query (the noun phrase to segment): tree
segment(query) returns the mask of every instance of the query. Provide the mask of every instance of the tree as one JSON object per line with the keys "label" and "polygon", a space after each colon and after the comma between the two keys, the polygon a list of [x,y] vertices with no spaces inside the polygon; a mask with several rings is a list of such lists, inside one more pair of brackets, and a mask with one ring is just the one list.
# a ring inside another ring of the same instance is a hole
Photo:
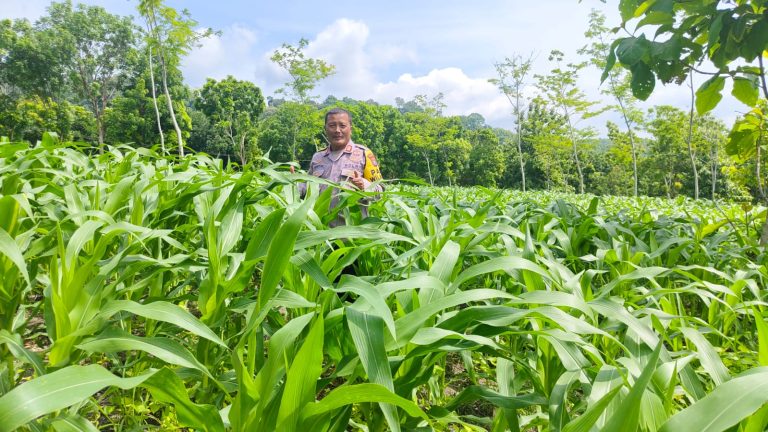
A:
{"label": "tree", "polygon": [[414,168],[419,160],[419,156],[415,154],[408,143],[406,138],[412,127],[411,125],[397,107],[384,105],[379,108],[382,112],[383,125],[384,127],[381,145],[377,149],[377,157],[381,162],[380,167],[384,178],[401,178],[414,177],[418,175]]}
{"label": "tree", "polygon": [[490,80],[507,98],[513,107],[513,114],[516,118],[517,136],[517,145],[522,186],[522,190],[526,191],[525,163],[522,148],[522,130],[521,125],[524,113],[523,91],[526,80],[532,66],[532,54],[525,59],[520,55],[516,55],[511,58],[507,57],[503,63],[495,63],[495,67],[498,77]]}
{"label": "tree", "polygon": [[46,39],[52,42],[60,57],[60,64],[66,74],[74,92],[90,109],[96,121],[99,145],[104,144],[104,114],[111,101],[122,88],[122,81],[130,70],[131,62],[136,57],[136,29],[130,18],[111,15],[101,7],[80,5],[74,10],[70,1],[60,3],[52,3],[48,10],[49,15],[42,18],[38,26],[40,31],[46,34]]}
{"label": "tree", "polygon": [[648,123],[648,130],[652,136],[650,143],[644,171],[647,181],[647,194],[652,195],[659,195],[659,190],[663,190],[665,196],[670,199],[680,193],[687,176],[689,165],[684,165],[682,161],[686,159],[686,138],[688,127],[688,117],[685,112],[676,107],[664,105],[658,106],[651,110],[652,119]]}
{"label": "tree", "polygon": [[[260,120],[258,136],[258,145],[262,152],[267,153],[272,161],[299,161],[307,169],[313,153],[322,147],[321,143],[324,138],[323,119],[322,114],[310,105],[301,104],[297,102],[285,102],[276,107],[268,107]],[[302,121],[295,121],[301,117]]]}
{"label": "tree", "polygon": [[461,120],[461,124],[463,128],[470,130],[479,130],[484,129],[490,126],[486,125],[485,118],[481,114],[477,113],[472,113],[467,116],[459,116]]}
{"label": "tree", "polygon": [[689,157],[694,181],[694,199],[699,199],[699,174],[697,166],[697,162],[696,151],[693,144],[693,134],[695,110],[694,108],[695,104],[695,98],[693,78],[693,74],[689,74],[691,98],[689,110],[688,132],[686,142]]}
{"label": "tree", "polygon": [[414,112],[423,112],[424,108],[414,99],[407,101],[400,97],[396,97],[395,100],[396,106],[400,112],[400,113],[404,114]]}
{"label": "tree", "polygon": [[248,81],[241,81],[230,76],[218,82],[209,78],[204,85],[195,101],[195,107],[208,116],[220,133],[224,135],[230,144],[231,148],[240,159],[242,166],[246,164],[253,149],[249,149],[248,142],[256,135],[258,119],[265,107],[264,99],[260,89],[254,84]]}
{"label": "tree", "polygon": [[105,132],[105,141],[111,143],[133,143],[138,146],[148,146],[154,144],[158,136],[151,114],[152,102],[148,97],[149,91],[143,79],[137,79],[131,88],[125,90],[123,94],[114,99],[110,107],[106,109],[104,114]]}
{"label": "tree", "polygon": [[466,134],[466,138],[471,146],[468,163],[462,179],[464,184],[469,185],[478,185],[495,187],[504,174],[505,167],[503,150],[498,136],[489,128],[473,130]]}
{"label": "tree", "polygon": [[283,93],[297,101],[306,104],[317,97],[309,94],[316,86],[318,82],[334,74],[335,66],[331,65],[320,59],[307,58],[304,52],[309,43],[307,39],[301,38],[297,47],[284,43],[279,50],[274,51],[270,59],[286,71],[290,75],[291,79],[286,86],[277,90],[276,93]]}
{"label": "tree", "polygon": [[[157,105],[151,81],[152,72],[148,57],[139,56],[137,62],[134,73],[127,79],[125,88],[121,95],[117,96],[105,113],[105,140],[109,143],[123,143],[132,142],[139,146],[152,146],[160,143],[161,150],[165,150],[164,145],[165,139],[172,140],[176,137],[170,114],[166,105]],[[173,106],[177,117],[177,121],[184,137],[188,137],[192,129],[191,120],[188,115],[187,110],[183,102],[191,98],[189,89],[182,84],[181,71],[174,67],[168,69],[168,87],[173,99]]]}
{"label": "tree", "polygon": [[723,160],[727,165],[729,162],[729,158],[724,150],[728,131],[722,121],[709,114],[698,118],[692,141],[697,144],[697,148],[708,158],[706,166],[710,175],[710,199],[715,200],[717,196],[717,189],[719,184],[724,184],[727,179],[720,178],[719,174],[723,165]]}
{"label": "tree", "polygon": [[[156,53],[161,71],[161,80],[167,106],[176,133],[179,157],[184,155],[184,137],[177,117],[174,103],[169,90],[168,79],[169,69],[177,66],[182,58],[192,48],[199,45],[199,41],[214,34],[210,28],[200,31],[196,29],[198,23],[192,18],[187,10],[182,10],[181,14],[173,8],[165,5],[162,0],[140,0],[138,10],[140,14],[146,20],[147,32],[148,53],[150,60],[150,66],[153,98],[155,98],[154,85],[154,70],[151,65],[152,52]],[[159,110],[155,107],[160,134],[162,137],[162,129],[160,125],[160,119]]]}
{"label": "tree", "polygon": [[410,147],[416,151],[419,158],[425,162],[427,178],[433,187],[435,182],[430,161],[430,155],[437,151],[442,137],[441,127],[441,123],[438,118],[427,112],[414,112],[406,114],[406,117],[413,126],[408,134],[405,138]]}
{"label": "tree", "polygon": [[308,116],[311,110],[311,103],[318,97],[310,94],[320,81],[335,73],[335,67],[322,60],[306,57],[304,51],[308,44],[308,40],[301,38],[297,47],[284,43],[279,50],[274,51],[270,59],[288,73],[290,78],[285,87],[278,89],[276,93],[285,94],[298,103],[285,113],[294,115],[290,118],[290,124],[294,125],[291,131],[292,142],[291,147],[293,161],[297,159],[297,138],[298,132],[304,125],[304,121]]}
{"label": "tree", "polygon": [[579,132],[576,125],[582,120],[598,115],[600,111],[592,110],[597,102],[587,100],[585,95],[577,86],[578,73],[587,65],[583,63],[568,63],[565,68],[559,67],[563,59],[563,53],[554,49],[550,54],[549,60],[556,62],[557,67],[551,71],[549,75],[535,75],[537,82],[537,86],[542,93],[542,97],[558,109],[565,120],[572,151],[572,155],[578,174],[579,192],[583,194],[585,190],[584,172],[579,155]]}
{"label": "tree", "polygon": [[[606,73],[603,78],[603,82],[607,81],[608,87],[601,90],[603,94],[608,94],[616,101],[616,105],[608,108],[617,108],[621,114],[625,127],[632,160],[632,167],[633,195],[638,196],[638,162],[637,139],[635,127],[642,123],[642,111],[636,107],[636,98],[631,94],[630,77],[625,68],[615,67]],[[578,52],[589,56],[590,63],[602,70],[605,69],[607,56],[610,49],[610,30],[605,24],[606,19],[604,15],[596,10],[592,10],[589,17],[589,28],[583,35],[591,40],[591,44],[582,48]]]}
{"label": "tree", "polygon": [[61,55],[57,48],[57,40],[50,40],[51,34],[39,31],[26,20],[0,20],[0,92],[15,100],[26,98],[39,97],[45,100],[61,101],[66,99],[68,86]]}
{"label": "tree", "polygon": [[[413,104],[418,107],[418,111],[408,113],[407,117],[415,126],[406,137],[407,142],[416,150],[426,163],[427,175],[431,185],[435,185],[435,178],[440,171],[433,173],[431,161],[433,154],[443,156],[449,154],[441,151],[441,147],[446,146],[446,151],[450,145],[457,144],[454,150],[460,149],[464,143],[458,143],[453,141],[455,130],[450,130],[449,122],[441,116],[442,111],[447,105],[443,102],[444,96],[441,92],[431,98],[426,95],[416,95],[413,99]],[[455,172],[448,167],[446,171],[441,172],[447,176],[449,183],[455,176]],[[461,154],[459,150],[453,155]]]}
{"label": "tree", "polygon": [[522,143],[524,152],[531,155],[532,161],[529,178],[529,185],[534,188],[559,189],[567,189],[566,180],[566,170],[574,165],[568,163],[569,156],[568,143],[564,137],[567,133],[565,120],[562,115],[539,99],[534,99],[528,107],[522,126],[523,139]]}
{"label": "tree", "polygon": [[[696,111],[701,115],[714,109],[721,100],[726,78],[732,80],[732,95],[754,110],[737,121],[728,137],[727,152],[743,161],[755,158],[767,143],[762,139],[765,123],[754,119],[765,116],[762,105],[757,104],[761,92],[764,99],[768,98],[763,53],[768,47],[768,8],[764,0],[741,0],[732,2],[669,0],[649,3],[642,0],[625,0],[618,3],[622,21],[621,26],[630,36],[616,38],[612,44],[607,58],[605,71],[610,71],[618,62],[632,72],[631,86],[634,96],[644,100],[654,91],[656,78],[665,83],[684,83],[693,71],[711,76],[696,89],[695,98]],[[766,218],[760,239],[760,244],[768,244],[768,218]],[[701,69],[706,60],[714,66],[714,71],[705,71]],[[654,32],[653,40],[647,38],[643,31],[647,29]],[[637,19],[634,30],[629,30],[629,23]]]}
{"label": "tree", "polygon": [[633,181],[637,174],[637,168],[638,160],[636,155],[639,149],[639,143],[635,142],[634,146],[630,143],[629,132],[620,128],[617,124],[609,121],[607,125],[610,146],[604,153],[605,168],[599,174],[600,178],[595,180],[593,193],[601,195],[637,195],[636,185]]}
{"label": "tree", "polygon": [[431,185],[435,185],[436,171],[433,175],[432,164],[432,155],[437,153],[441,146],[451,138],[446,136],[447,123],[446,119],[441,117],[442,110],[446,107],[443,101],[444,95],[440,93],[430,98],[425,95],[416,95],[411,103],[419,109],[406,114],[406,118],[412,126],[405,138],[410,147],[416,151],[420,159],[425,162],[427,178]]}

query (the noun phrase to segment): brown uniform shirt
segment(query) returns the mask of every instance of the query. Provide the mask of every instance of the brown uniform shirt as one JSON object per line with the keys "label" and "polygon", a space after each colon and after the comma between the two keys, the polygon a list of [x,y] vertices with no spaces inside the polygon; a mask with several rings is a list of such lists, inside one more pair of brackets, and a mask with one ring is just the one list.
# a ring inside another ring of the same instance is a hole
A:
{"label": "brown uniform shirt", "polygon": [[[365,190],[371,192],[383,192],[382,184],[370,184],[381,179],[379,164],[371,150],[364,146],[351,141],[340,154],[334,155],[329,148],[316,152],[313,156],[307,173],[337,183],[348,182],[356,172],[367,181]],[[335,207],[338,203],[338,190],[334,190],[330,207]],[[333,227],[344,223],[343,219],[339,218],[329,224]],[[299,184],[299,190],[302,195],[306,193],[306,184]],[[367,216],[366,206],[362,205],[361,210],[363,217]],[[321,192],[328,186],[321,184],[320,190]]]}

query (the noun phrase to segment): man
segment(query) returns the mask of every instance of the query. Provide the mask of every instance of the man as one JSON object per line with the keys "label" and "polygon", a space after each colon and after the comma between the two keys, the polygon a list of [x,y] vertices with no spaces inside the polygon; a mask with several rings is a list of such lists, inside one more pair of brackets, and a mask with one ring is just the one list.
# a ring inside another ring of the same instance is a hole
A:
{"label": "man", "polygon": [[[373,153],[365,146],[355,143],[351,140],[352,126],[351,115],[348,111],[338,108],[333,108],[326,113],[325,118],[324,133],[329,146],[313,155],[308,172],[310,174],[333,182],[347,185],[362,190],[372,192],[382,192],[383,188],[379,183],[373,184],[381,179],[379,165]],[[337,206],[339,197],[335,190],[331,202],[331,207]],[[344,222],[340,217],[329,224],[336,227]],[[306,192],[306,184],[299,184],[299,191],[303,196]],[[362,205],[361,210],[363,216],[367,216],[367,209]],[[321,193],[328,185],[320,185]]]}

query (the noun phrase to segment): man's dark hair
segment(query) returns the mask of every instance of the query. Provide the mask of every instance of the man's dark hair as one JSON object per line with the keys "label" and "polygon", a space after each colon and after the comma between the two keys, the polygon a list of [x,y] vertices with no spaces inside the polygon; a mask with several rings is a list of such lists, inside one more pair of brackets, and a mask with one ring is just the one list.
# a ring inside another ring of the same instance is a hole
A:
{"label": "man's dark hair", "polygon": [[326,111],[324,123],[327,124],[329,115],[341,114],[345,114],[347,115],[351,125],[352,121],[352,116],[350,112],[344,109],[340,108],[332,108],[332,109],[327,112]]}

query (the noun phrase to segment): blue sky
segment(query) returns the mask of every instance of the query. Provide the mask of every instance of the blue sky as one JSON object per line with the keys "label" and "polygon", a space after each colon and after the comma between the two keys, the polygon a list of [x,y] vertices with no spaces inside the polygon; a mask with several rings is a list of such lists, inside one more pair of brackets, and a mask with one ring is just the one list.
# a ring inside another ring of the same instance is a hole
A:
{"label": "blue sky", "polygon": [[[592,0],[483,0],[475,2],[448,0],[335,1],[331,2],[240,0],[166,0],[167,4],[178,9],[186,8],[201,26],[221,31],[221,35],[207,39],[184,60],[183,71],[187,84],[200,88],[207,77],[219,79],[232,75],[239,79],[253,81],[268,97],[288,80],[288,75],[269,60],[270,55],[285,42],[295,46],[302,37],[310,41],[306,54],[335,64],[336,74],[322,82],[315,92],[320,98],[330,95],[394,104],[395,97],[409,99],[420,93],[431,97],[442,91],[447,115],[482,114],[490,125],[513,128],[510,103],[487,80],[495,75],[493,64],[516,54],[535,56],[534,73],[545,74],[554,66],[547,61],[547,55],[554,48],[566,53],[566,61],[578,61],[577,49],[588,43],[582,34],[587,28],[589,11],[594,8],[606,14],[609,26],[619,24],[616,2]],[[44,14],[50,0],[2,0],[3,6],[0,18],[27,18],[33,21]],[[668,103],[687,110],[690,97],[687,87],[668,86],[658,89],[642,107]],[[99,5],[116,14],[135,16],[137,0],[82,0],[83,3]],[[592,99],[609,101],[599,92],[599,70],[586,70],[580,80],[581,89]],[[727,96],[715,114],[730,123],[744,108]],[[618,115],[607,113],[591,120],[583,125],[597,128],[602,136],[606,120],[619,121]]]}

